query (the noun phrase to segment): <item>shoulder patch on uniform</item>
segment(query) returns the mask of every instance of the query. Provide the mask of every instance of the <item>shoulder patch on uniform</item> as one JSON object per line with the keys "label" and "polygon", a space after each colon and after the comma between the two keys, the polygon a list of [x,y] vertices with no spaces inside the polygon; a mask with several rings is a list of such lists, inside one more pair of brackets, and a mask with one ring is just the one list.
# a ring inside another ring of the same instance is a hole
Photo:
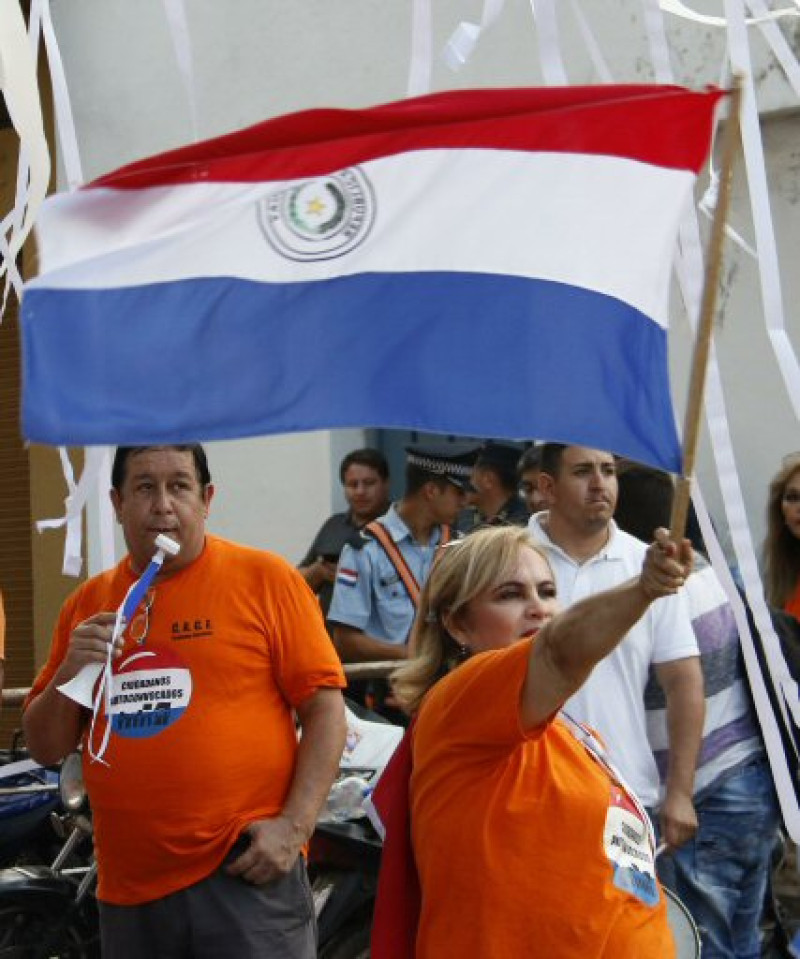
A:
{"label": "shoulder patch on uniform", "polygon": [[336,582],[344,586],[355,587],[358,581],[359,575],[357,570],[339,566],[337,573]]}

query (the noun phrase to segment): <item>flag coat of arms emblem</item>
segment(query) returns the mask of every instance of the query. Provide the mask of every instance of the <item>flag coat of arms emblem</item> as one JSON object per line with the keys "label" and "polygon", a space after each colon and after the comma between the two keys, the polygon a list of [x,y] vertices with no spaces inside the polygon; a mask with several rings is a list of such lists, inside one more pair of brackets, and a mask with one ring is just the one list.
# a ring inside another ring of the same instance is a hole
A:
{"label": "flag coat of arms emblem", "polygon": [[722,94],[659,86],[544,88],[446,92],[362,110],[314,110],[272,119],[253,127],[129,165],[73,193],[50,198],[41,211],[38,228],[41,274],[27,284],[23,300],[23,431],[33,441],[68,445],[165,443],[352,426],[427,430],[458,435],[549,438],[603,448],[675,471],[681,462],[667,370],[668,287],[680,214],[708,152],[714,108]]}

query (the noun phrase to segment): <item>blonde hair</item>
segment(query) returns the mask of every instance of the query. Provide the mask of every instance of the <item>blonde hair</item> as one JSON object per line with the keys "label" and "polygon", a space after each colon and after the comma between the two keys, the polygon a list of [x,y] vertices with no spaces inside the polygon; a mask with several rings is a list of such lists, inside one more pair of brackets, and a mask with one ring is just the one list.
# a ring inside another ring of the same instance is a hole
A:
{"label": "blonde hair", "polygon": [[550,567],[546,555],[532,543],[526,530],[518,527],[491,527],[475,531],[462,540],[454,541],[442,548],[422,591],[410,641],[411,658],[393,673],[391,679],[394,694],[403,709],[411,715],[417,711],[424,695],[439,679],[460,664],[464,658],[464,650],[449,633],[444,624],[444,619],[456,616],[477,596],[484,592],[513,569],[522,549],[529,548],[541,556]]}
{"label": "blonde hair", "polygon": [[793,456],[785,460],[782,467],[770,483],[767,506],[767,531],[763,549],[766,595],[770,605],[783,609],[800,577],[800,542],[787,527],[783,514],[782,503],[787,484],[800,470],[800,456]]}

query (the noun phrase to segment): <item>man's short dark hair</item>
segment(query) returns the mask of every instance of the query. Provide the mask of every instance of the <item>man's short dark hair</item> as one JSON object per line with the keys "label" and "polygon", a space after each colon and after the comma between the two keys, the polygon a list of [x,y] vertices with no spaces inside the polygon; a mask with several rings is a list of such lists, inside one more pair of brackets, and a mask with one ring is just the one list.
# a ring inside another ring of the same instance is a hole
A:
{"label": "man's short dark hair", "polygon": [[484,463],[479,460],[476,464],[476,469],[489,471],[496,477],[503,489],[507,492],[514,492],[517,488],[517,471],[516,466],[512,465],[496,463]]}
{"label": "man's short dark hair", "polygon": [[203,489],[212,482],[205,451],[201,444],[186,444],[184,445],[117,447],[112,465],[111,480],[113,488],[119,492],[125,480],[127,461],[131,456],[150,449],[165,449],[192,452],[197,477]]}
{"label": "man's short dark hair", "polygon": [[540,467],[541,471],[553,477],[557,477],[560,471],[563,452],[567,448],[567,444],[553,443],[545,443],[541,448],[541,454]]}
{"label": "man's short dark hair", "polygon": [[405,471],[405,495],[413,495],[419,491],[426,483],[433,482],[441,489],[447,488],[445,487],[452,485],[446,477],[437,475],[416,465],[407,463]]}
{"label": "man's short dark hair", "polygon": [[618,473],[619,494],[614,518],[620,528],[645,542],[650,542],[657,527],[669,527],[674,493],[673,482],[669,474],[643,465],[625,463]]}
{"label": "man's short dark hair", "polygon": [[542,446],[531,446],[523,452],[518,463],[517,470],[518,477],[521,478],[523,473],[532,470],[540,470],[542,467]]}
{"label": "man's short dark hair", "polygon": [[[669,528],[675,491],[673,479],[668,473],[630,461],[623,461],[618,473],[619,495],[614,518],[620,528],[645,542],[650,542],[657,527]],[[695,551],[707,556],[707,550],[694,506],[690,502],[685,533]]]}
{"label": "man's short dark hair", "polygon": [[345,480],[345,474],[351,465],[360,465],[373,469],[384,480],[389,480],[389,465],[383,453],[375,448],[361,448],[349,452],[341,461],[339,473],[342,484]]}

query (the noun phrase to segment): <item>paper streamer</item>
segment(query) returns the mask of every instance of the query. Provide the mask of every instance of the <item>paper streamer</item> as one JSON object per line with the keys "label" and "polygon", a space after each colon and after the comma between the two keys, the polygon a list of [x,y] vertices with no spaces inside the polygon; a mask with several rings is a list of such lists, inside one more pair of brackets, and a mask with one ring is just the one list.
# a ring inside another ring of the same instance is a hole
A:
{"label": "paper streamer", "polygon": [[[2,304],[4,309],[10,284],[21,297],[21,279],[15,265],[16,258],[31,230],[37,213],[47,193],[51,169],[49,152],[45,136],[36,70],[35,45],[38,34],[38,24],[32,11],[31,34],[29,38],[18,0],[0,0],[0,84],[11,121],[20,139],[20,159],[17,196],[11,221],[3,220],[3,259],[0,265],[0,278],[6,278]],[[5,235],[10,228],[10,236]]]}
{"label": "paper streamer", "polygon": [[[16,259],[12,253],[7,240],[7,234],[15,224],[17,210],[23,211],[27,194],[27,174],[20,194],[18,190],[18,196],[22,196],[21,207],[16,204],[14,208],[0,223],[0,259],[2,263],[2,269],[7,271],[8,275],[0,304],[0,319],[4,316],[9,291],[13,288],[19,300],[21,296],[23,280],[16,265]],[[24,161],[27,168],[27,163],[21,156],[19,166],[21,170]]]}
{"label": "paper streamer", "polygon": [[460,70],[470,59],[481,36],[499,17],[505,5],[505,0],[485,0],[481,20],[479,24],[468,21],[462,21],[450,37],[445,45],[442,55],[447,64],[454,72]]}
{"label": "paper streamer", "polygon": [[728,24],[728,38],[732,69],[743,76],[742,138],[756,242],[763,307],[767,330],[784,383],[796,417],[800,420],[800,368],[785,327],[777,246],[772,217],[764,155],[755,89],[752,79],[752,66],[745,20],[744,0],[724,0]]}
{"label": "paper streamer", "polygon": [[[715,344],[712,340],[707,370],[704,409],[726,515],[745,590],[763,646],[768,667],[778,686],[786,680],[786,665],[765,603],[732,444]],[[736,588],[706,509],[700,490],[694,483],[693,500],[712,564],[728,596],[742,641],[742,649],[759,721],[770,757],[770,763],[787,829],[795,843],[800,839],[800,807],[786,763],[779,728],[772,710],[763,676],[759,667],[744,605]],[[688,204],[680,228],[681,255],[675,263],[679,284],[692,330],[696,333],[703,287],[703,256],[698,220],[693,206]],[[673,82],[663,18],[657,21],[654,9],[657,0],[642,0],[645,7],[652,61],[660,65],[659,82]]]}
{"label": "paper streamer", "polygon": [[[62,571],[64,575],[78,577],[83,569],[83,533],[82,510],[94,508],[97,518],[97,529],[99,544],[99,568],[90,569],[91,574],[114,566],[115,560],[113,515],[108,494],[110,486],[110,450],[106,447],[98,447],[85,450],[85,466],[80,481],[76,485],[71,463],[65,449],[61,448],[59,452],[68,492],[65,502],[65,514],[61,518],[41,521],[36,524],[38,530],[66,527],[66,531]],[[49,0],[33,0],[31,12],[31,26],[39,19],[50,71],[57,133],[67,186],[70,191],[77,189],[84,181],[81,159],[74,119],[64,67],[53,24]]]}
{"label": "paper streamer", "polygon": [[557,16],[553,0],[530,0],[531,11],[535,22],[540,62],[545,83],[550,86],[568,85],[568,80],[563,58],[561,54]]}
{"label": "paper streamer", "polygon": [[76,484],[72,465],[65,448],[60,446],[59,454],[68,492],[65,501],[65,512],[62,517],[37,521],[36,526],[37,532],[66,527],[65,547],[62,571],[64,575],[75,577],[79,576],[83,567],[82,546],[82,511],[91,493],[96,488],[104,447],[87,448],[83,470],[80,481]]}
{"label": "paper streamer", "polygon": [[195,81],[194,76],[191,41],[186,14],[185,6],[183,0],[163,0],[166,15],[182,81],[188,100],[192,133],[194,141],[199,141],[199,124]]}
{"label": "paper streamer", "polygon": [[[660,0],[660,6],[663,11],[704,25],[725,28],[729,22],[725,18],[700,14],[690,8],[680,0]],[[769,11],[746,20],[747,25],[761,24],[787,17],[795,17],[800,15],[800,8],[784,8],[776,11]]]}
{"label": "paper streamer", "polygon": [[612,84],[613,80],[611,72],[603,56],[600,48],[578,1],[579,0],[570,0],[572,13],[578,25],[580,32],[596,74],[602,83]]}
{"label": "paper streamer", "polygon": [[[21,296],[23,280],[16,264],[16,256],[12,253],[5,236],[11,231],[17,232],[21,230],[28,200],[30,171],[30,162],[26,143],[21,141],[19,149],[14,205],[0,227],[0,249],[4,263],[0,267],[0,277],[4,266],[8,271],[8,276],[4,287],[2,301],[0,305],[0,318],[4,314],[11,289],[14,289],[19,301]],[[41,32],[41,0],[33,0],[30,10],[28,29],[28,39],[30,51],[34,64],[38,63],[39,40]]]}
{"label": "paper streamer", "polygon": [[[718,126],[717,121],[712,138],[712,147],[709,158],[709,184],[703,196],[698,204],[698,210],[712,221],[717,204],[720,184],[719,176],[715,168],[713,153],[713,144]],[[725,234],[751,257],[757,259],[757,251],[727,222],[724,227]],[[720,71],[719,87],[725,89],[730,87],[733,81],[729,61],[727,54]]]}
{"label": "paper streamer", "polygon": [[[759,28],[761,32],[781,66],[788,81],[796,95],[800,100],[800,63],[792,51],[784,35],[775,22],[765,22],[764,17],[769,12],[763,0],[748,0],[747,6],[759,20]],[[797,0],[799,9],[800,13],[800,0]]]}
{"label": "paper streamer", "polygon": [[68,189],[72,191],[78,188],[84,181],[74,121],[63,63],[53,27],[49,0],[38,0],[42,7],[42,31],[48,59],[56,120],[56,128]]}
{"label": "paper streamer", "polygon": [[412,22],[409,73],[406,93],[407,97],[413,97],[425,94],[431,91],[432,69],[432,21],[431,0],[414,0],[412,11]]}

